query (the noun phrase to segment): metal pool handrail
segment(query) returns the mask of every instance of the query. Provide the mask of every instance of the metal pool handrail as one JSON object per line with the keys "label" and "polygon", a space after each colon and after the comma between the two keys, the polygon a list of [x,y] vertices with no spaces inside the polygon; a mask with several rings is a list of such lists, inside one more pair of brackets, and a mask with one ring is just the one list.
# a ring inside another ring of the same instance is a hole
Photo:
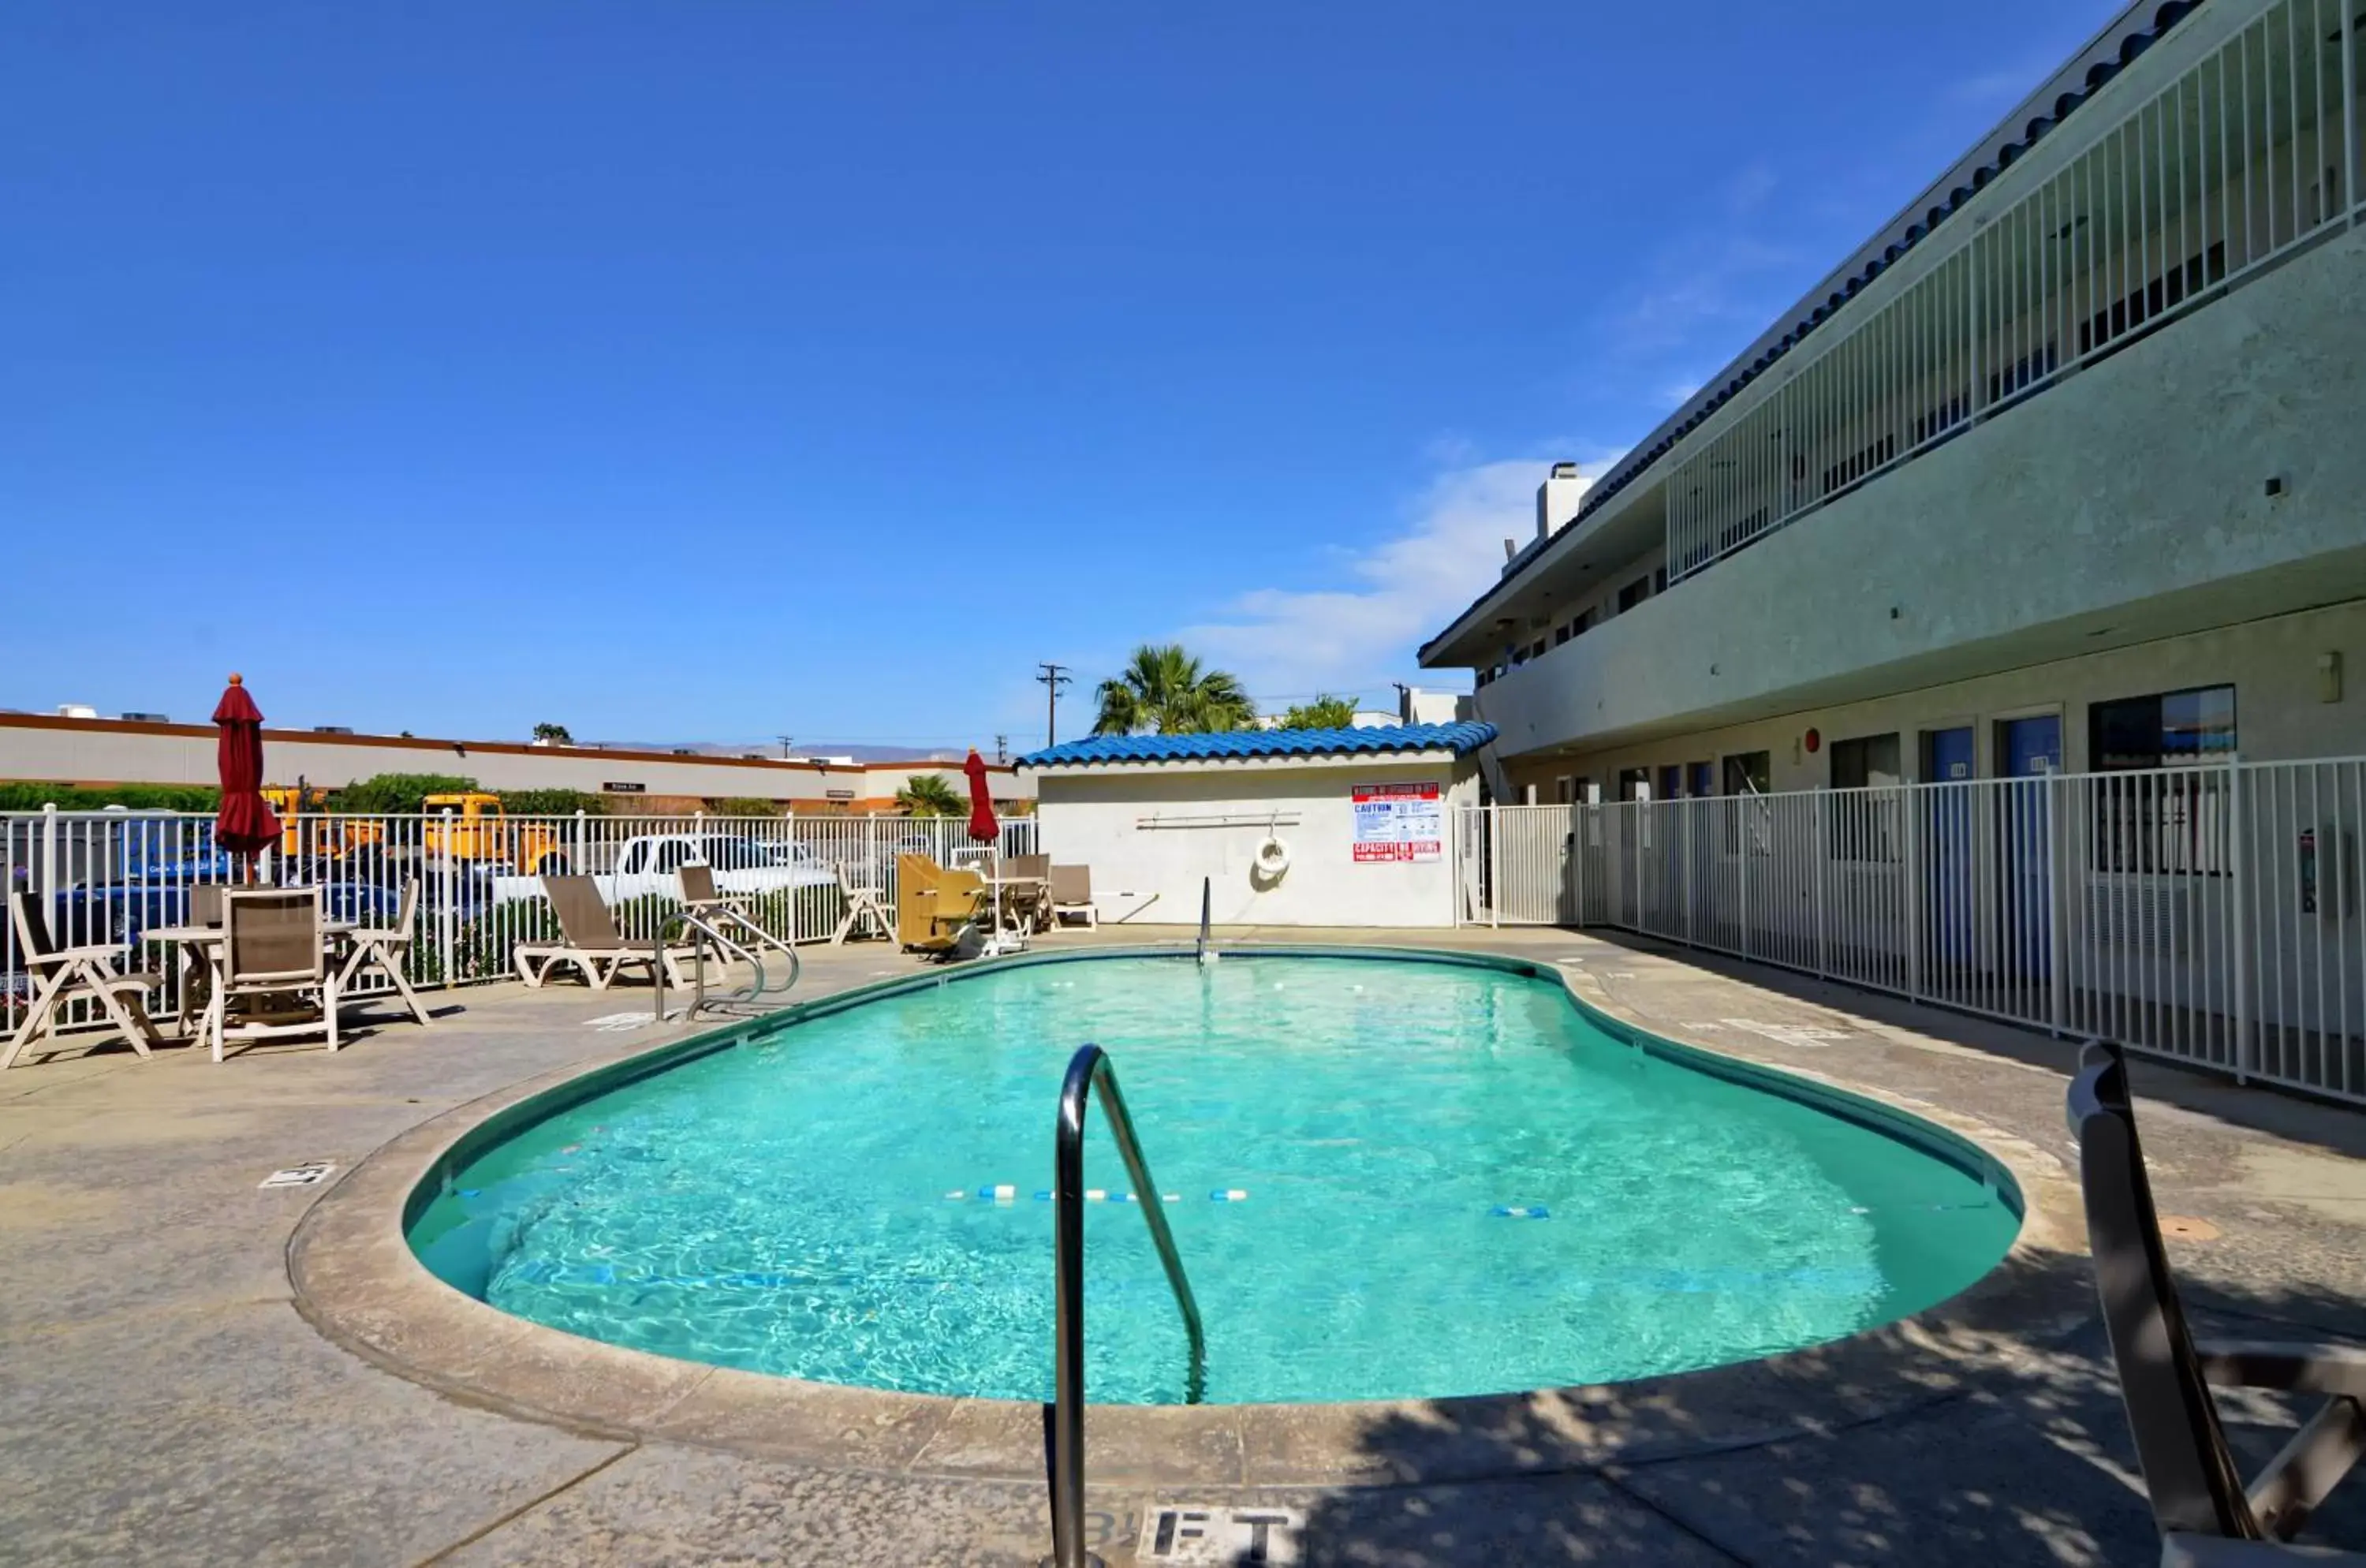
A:
{"label": "metal pool handrail", "polygon": [[1190,1352],[1185,1402],[1198,1404],[1205,1395],[1205,1344],[1199,1310],[1163,1209],[1161,1195],[1144,1159],[1110,1061],[1098,1044],[1087,1043],[1071,1059],[1060,1095],[1055,1137],[1055,1389],[1050,1482],[1055,1568],[1085,1568],[1089,1560],[1083,1540],[1085,1373],[1083,1306],[1085,1203],[1083,1143],[1087,1104],[1098,1084],[1104,1111],[1183,1319]]}
{"label": "metal pool handrail", "polygon": [[[693,996],[685,1018],[694,1022],[707,1006],[705,967],[707,948],[714,945],[719,964],[728,955],[735,955],[751,964],[752,980],[747,988],[726,998],[729,1006],[758,1007],[765,996],[772,994],[759,947],[740,942],[693,907],[675,911],[693,946]],[[661,922],[651,944],[655,1018],[661,1025],[666,1016],[665,922]],[[801,976],[801,959],[792,943],[783,945],[789,958],[788,978],[778,993],[792,991]]]}
{"label": "metal pool handrail", "polygon": [[1203,877],[1203,890],[1202,908],[1198,938],[1197,960],[1203,967],[1208,960],[1210,943],[1211,897],[1211,878]]}

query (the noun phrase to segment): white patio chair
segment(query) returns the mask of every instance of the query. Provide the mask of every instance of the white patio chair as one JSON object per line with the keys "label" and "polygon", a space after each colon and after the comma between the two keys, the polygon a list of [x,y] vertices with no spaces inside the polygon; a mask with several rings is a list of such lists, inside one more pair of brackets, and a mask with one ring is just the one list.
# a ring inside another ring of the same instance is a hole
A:
{"label": "white patio chair", "polygon": [[356,928],[347,934],[350,946],[337,979],[341,995],[349,990],[367,973],[374,970],[389,980],[418,1023],[431,1027],[431,1019],[405,975],[405,964],[414,938],[418,905],[422,889],[421,880],[413,876],[405,883],[394,925],[384,928]]}
{"label": "white patio chair", "polygon": [[841,946],[850,935],[868,936],[877,934],[891,942],[898,942],[895,912],[888,903],[884,886],[872,885],[851,863],[841,863],[835,868],[846,900],[839,921],[831,937],[831,945]]}
{"label": "white patio chair", "polygon": [[337,973],[328,963],[322,931],[321,888],[310,886],[295,888],[237,888],[227,891],[222,899],[223,931],[217,978],[204,1020],[213,1060],[223,1061],[226,1042],[322,1034],[330,1053],[340,1049]]}
{"label": "white patio chair", "polygon": [[[52,1051],[85,1042],[95,1043],[120,1033],[143,1058],[160,1040],[145,1011],[141,994],[160,984],[159,976],[144,973],[117,973],[112,965],[130,951],[125,944],[94,944],[62,947],[52,940],[42,908],[44,897],[19,889],[11,894],[11,917],[16,929],[19,968],[31,986],[25,1016],[11,1037],[0,1070],[13,1065],[18,1055],[46,1035]],[[105,1021],[97,1027],[66,1033],[62,1027],[63,1009],[75,1000],[96,1000]]]}

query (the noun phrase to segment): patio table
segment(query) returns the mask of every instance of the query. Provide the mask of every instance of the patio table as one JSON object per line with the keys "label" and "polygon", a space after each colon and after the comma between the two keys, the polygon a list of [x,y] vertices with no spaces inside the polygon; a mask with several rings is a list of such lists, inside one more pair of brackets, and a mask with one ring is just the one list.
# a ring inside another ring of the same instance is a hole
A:
{"label": "patio table", "polygon": [[[182,925],[149,928],[142,934],[142,942],[172,945],[180,979],[176,1010],[176,1030],[183,1038],[188,1037],[192,1000],[201,1003],[218,982],[222,961],[224,931],[220,925]],[[332,967],[338,960],[337,947],[357,928],[355,921],[325,920],[321,925],[321,940]]]}

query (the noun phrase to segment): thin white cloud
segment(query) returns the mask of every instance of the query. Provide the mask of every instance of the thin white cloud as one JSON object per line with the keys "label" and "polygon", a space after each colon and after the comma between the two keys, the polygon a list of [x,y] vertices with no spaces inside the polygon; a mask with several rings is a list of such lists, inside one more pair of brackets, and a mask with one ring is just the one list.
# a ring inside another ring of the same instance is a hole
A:
{"label": "thin white cloud", "polygon": [[1728,235],[1673,249],[1653,266],[1653,280],[1624,304],[1608,311],[1598,342],[1615,355],[1627,359],[1662,359],[1679,355],[1696,358],[1704,348],[1740,348],[1733,337],[1761,329],[1769,310],[1769,284],[1793,268],[1794,254],[1783,247],[1746,236]]}
{"label": "thin white cloud", "polygon": [[[1221,619],[1184,629],[1186,645],[1241,675],[1252,691],[1303,693],[1332,691],[1358,695],[1366,706],[1388,706],[1390,677],[1413,670],[1415,649],[1498,577],[1507,536],[1525,546],[1535,535],[1535,492],[1549,465],[1538,458],[1470,465],[1441,474],[1410,507],[1404,527],[1367,552],[1343,556],[1338,585],[1310,589],[1260,588],[1241,595]],[[1606,469],[1607,462],[1588,462],[1583,469],[1590,478]]]}

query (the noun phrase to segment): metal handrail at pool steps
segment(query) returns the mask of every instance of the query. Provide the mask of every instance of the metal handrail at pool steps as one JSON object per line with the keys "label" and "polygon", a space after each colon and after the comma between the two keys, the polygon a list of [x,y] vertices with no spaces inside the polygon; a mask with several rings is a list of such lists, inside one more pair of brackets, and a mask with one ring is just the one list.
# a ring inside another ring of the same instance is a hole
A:
{"label": "metal handrail at pool steps", "polygon": [[1050,1487],[1055,1568],[1083,1568],[1098,1561],[1084,1550],[1084,1222],[1087,1190],[1084,1184],[1083,1145],[1087,1108],[1095,1089],[1134,1190],[1154,1196],[1137,1205],[1144,1213],[1189,1340],[1185,1403],[1199,1404],[1205,1394],[1205,1340],[1200,1312],[1146,1160],[1109,1056],[1098,1044],[1087,1043],[1071,1059],[1061,1090],[1055,1129],[1055,1396],[1052,1427]]}

